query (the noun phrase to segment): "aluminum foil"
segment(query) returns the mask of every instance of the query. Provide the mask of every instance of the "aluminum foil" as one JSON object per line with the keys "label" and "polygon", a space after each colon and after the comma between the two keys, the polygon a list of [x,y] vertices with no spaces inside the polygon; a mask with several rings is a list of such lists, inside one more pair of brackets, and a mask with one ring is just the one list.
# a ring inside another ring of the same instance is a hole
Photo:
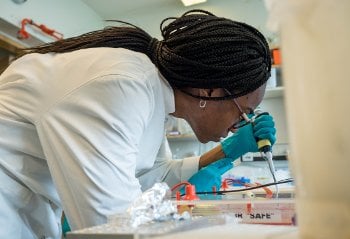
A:
{"label": "aluminum foil", "polygon": [[176,206],[170,200],[170,189],[166,183],[156,183],[153,187],[144,192],[140,197],[136,199],[128,209],[127,213],[130,217],[129,223],[132,227],[136,227],[143,224],[153,221],[162,221],[178,219],[177,210]]}

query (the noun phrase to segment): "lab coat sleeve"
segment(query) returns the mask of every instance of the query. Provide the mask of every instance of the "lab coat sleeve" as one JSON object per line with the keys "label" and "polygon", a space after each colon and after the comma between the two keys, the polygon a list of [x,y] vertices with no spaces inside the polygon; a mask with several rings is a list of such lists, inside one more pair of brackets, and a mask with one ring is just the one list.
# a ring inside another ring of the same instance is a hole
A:
{"label": "lab coat sleeve", "polygon": [[135,175],[136,165],[135,161],[138,153],[138,145],[143,131],[152,113],[152,99],[145,81],[136,80],[129,76],[111,75],[93,80],[70,93],[45,112],[37,123],[38,131],[53,179],[57,189],[70,225],[73,230],[106,223],[108,215],[123,212],[135,198],[141,194],[141,186]]}
{"label": "lab coat sleeve", "polygon": [[166,182],[170,188],[174,185],[180,182],[186,181],[194,174],[198,171],[199,160],[200,156],[188,157],[181,159],[172,159],[172,154],[166,137],[164,137],[163,141],[157,156],[156,161],[152,168],[146,172],[142,173],[139,177],[140,182],[142,186],[142,191],[146,190],[151,187],[157,182]]}

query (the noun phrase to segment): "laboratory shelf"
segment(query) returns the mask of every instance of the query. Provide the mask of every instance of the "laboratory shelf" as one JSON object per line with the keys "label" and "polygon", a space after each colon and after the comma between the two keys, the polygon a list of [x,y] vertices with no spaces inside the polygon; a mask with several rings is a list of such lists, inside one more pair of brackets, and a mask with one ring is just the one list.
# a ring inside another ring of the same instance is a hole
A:
{"label": "laboratory shelf", "polygon": [[180,141],[193,141],[197,140],[196,136],[193,134],[185,134],[181,135],[167,135],[168,142],[169,141],[173,142]]}
{"label": "laboratory shelf", "polygon": [[275,98],[283,97],[284,91],[284,87],[282,86],[278,86],[280,87],[271,88],[267,88],[265,94],[264,99]]}
{"label": "laboratory shelf", "polygon": [[282,67],[281,64],[274,64],[270,67],[277,68],[281,68]]}

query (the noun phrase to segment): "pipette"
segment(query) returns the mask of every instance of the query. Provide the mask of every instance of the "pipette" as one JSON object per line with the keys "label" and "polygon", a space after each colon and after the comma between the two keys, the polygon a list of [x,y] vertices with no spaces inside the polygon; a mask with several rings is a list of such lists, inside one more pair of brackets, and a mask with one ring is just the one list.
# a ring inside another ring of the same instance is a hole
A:
{"label": "pipette", "polygon": [[[268,164],[273,180],[275,183],[277,182],[275,174],[275,169],[273,159],[272,151],[272,147],[271,142],[267,139],[257,139],[258,148],[260,152],[262,157],[268,162]],[[254,120],[260,116],[265,114],[265,115],[269,113],[265,112],[264,112],[259,108],[254,111],[255,116],[254,116],[251,120],[254,125]],[[278,186],[276,183],[276,198],[278,198],[278,193],[279,191]]]}

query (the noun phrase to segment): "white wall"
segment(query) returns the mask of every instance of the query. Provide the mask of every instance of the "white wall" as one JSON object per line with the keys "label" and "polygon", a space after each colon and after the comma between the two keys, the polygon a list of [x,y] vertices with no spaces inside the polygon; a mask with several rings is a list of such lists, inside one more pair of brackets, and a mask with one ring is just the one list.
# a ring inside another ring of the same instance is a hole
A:
{"label": "white wall", "polygon": [[[63,34],[65,38],[81,34],[93,30],[103,28],[104,24],[101,18],[91,9],[79,0],[29,0],[22,4],[17,4],[9,0],[0,0],[0,18],[10,23],[19,27],[22,19],[25,18],[29,18],[38,24],[42,24]],[[41,40],[46,42],[55,40],[54,38],[48,37],[39,31],[33,30],[35,28],[28,26],[26,30]]]}
{"label": "white wall", "polygon": [[280,144],[286,144],[289,142],[287,129],[287,125],[285,107],[284,97],[282,95],[281,97],[271,98],[264,99],[260,105],[260,106],[263,110],[268,112],[274,117],[276,130],[277,130],[276,137],[277,141],[276,142]]}
{"label": "white wall", "polygon": [[272,34],[266,29],[267,13],[265,6],[262,0],[210,0],[206,3],[188,7],[184,7],[179,0],[177,1],[164,1],[164,3],[155,7],[154,6],[141,8],[133,11],[129,11],[122,15],[117,15],[116,19],[130,22],[142,28],[155,37],[160,38],[160,22],[167,17],[176,17],[191,9],[196,9],[198,8],[209,11],[217,15],[239,21],[245,22],[254,26],[268,36]]}

